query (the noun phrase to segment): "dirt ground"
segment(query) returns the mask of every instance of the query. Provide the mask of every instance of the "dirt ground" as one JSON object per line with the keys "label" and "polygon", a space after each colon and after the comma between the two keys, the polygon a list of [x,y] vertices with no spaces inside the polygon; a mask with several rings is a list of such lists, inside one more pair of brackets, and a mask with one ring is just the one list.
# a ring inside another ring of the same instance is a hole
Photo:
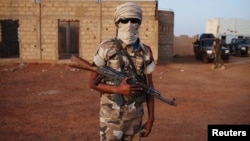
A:
{"label": "dirt ground", "polygon": [[[99,93],[88,88],[89,72],[84,71],[71,68],[64,64],[60,64],[8,63],[0,63],[0,141],[7,141],[95,141],[99,140]],[[203,141],[207,140],[207,124],[250,124],[250,65],[247,57],[235,57],[231,56],[229,63],[226,63],[226,70],[210,70],[211,64],[204,64],[193,57],[186,57],[176,58],[172,61],[164,62],[158,62],[156,70],[153,76],[155,88],[161,92],[163,97],[170,98],[176,97],[177,107],[170,106],[156,99],[155,102],[155,121],[153,129],[149,137],[141,139],[145,141]]]}

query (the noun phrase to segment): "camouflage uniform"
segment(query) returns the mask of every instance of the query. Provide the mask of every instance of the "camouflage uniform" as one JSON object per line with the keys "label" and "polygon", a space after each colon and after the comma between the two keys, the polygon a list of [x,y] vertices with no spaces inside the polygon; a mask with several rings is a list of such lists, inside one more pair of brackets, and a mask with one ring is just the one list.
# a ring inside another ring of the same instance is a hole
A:
{"label": "camouflage uniform", "polygon": [[215,69],[219,67],[222,69],[225,69],[224,64],[224,62],[221,57],[221,49],[222,45],[219,43],[219,39],[217,38],[216,37],[215,42],[214,47],[213,45],[215,55],[214,62],[213,61],[214,65],[213,64],[212,69]]}
{"label": "camouflage uniform", "polygon": [[219,67],[219,65],[222,65],[223,67],[224,63],[221,57],[221,45],[220,44],[216,44],[214,48],[216,49],[214,49],[215,51],[214,65],[217,67]]}
{"label": "camouflage uniform", "polygon": [[[122,106],[118,106],[114,98],[115,94],[102,93],[100,103],[100,133],[101,141],[116,141],[121,140],[132,141],[140,141],[140,131],[142,124],[142,117],[144,113],[142,103],[138,104],[131,97],[123,96],[124,100],[125,100],[126,104]],[[102,66],[106,65],[111,67],[114,69],[121,71],[121,69],[117,53],[117,49],[113,38],[109,40],[101,43],[95,56],[94,57],[94,63],[98,66]],[[155,65],[150,48],[140,43],[139,48],[135,51],[129,54],[133,61],[136,68],[137,73],[141,73],[148,74],[152,73],[155,69]],[[123,60],[128,71],[128,73],[130,69],[130,65],[128,60],[126,56],[122,55],[122,60]],[[106,81],[105,83],[113,85],[115,83],[110,81]]]}

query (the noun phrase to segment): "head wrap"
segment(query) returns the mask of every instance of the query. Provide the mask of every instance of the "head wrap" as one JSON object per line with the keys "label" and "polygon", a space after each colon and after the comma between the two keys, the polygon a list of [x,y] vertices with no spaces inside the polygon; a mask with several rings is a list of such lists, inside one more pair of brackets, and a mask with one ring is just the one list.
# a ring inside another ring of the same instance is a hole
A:
{"label": "head wrap", "polygon": [[142,11],[140,6],[136,4],[131,2],[127,2],[127,3],[122,4],[118,6],[115,8],[114,19],[115,23],[116,23],[120,20],[118,19],[132,18],[136,18],[142,20]]}
{"label": "head wrap", "polygon": [[215,42],[218,43],[219,43],[220,39],[219,38],[215,38]]}

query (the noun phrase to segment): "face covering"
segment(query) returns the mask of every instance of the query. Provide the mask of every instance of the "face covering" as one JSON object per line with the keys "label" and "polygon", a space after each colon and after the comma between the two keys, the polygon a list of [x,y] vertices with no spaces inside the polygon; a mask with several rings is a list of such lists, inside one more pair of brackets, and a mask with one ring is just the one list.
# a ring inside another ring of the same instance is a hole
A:
{"label": "face covering", "polygon": [[125,24],[123,23],[119,23],[118,26],[118,33],[117,38],[118,38],[123,41],[126,45],[131,45],[135,43],[138,38],[139,34],[138,36],[138,30],[140,25],[137,23],[131,23],[129,20],[129,22]]}

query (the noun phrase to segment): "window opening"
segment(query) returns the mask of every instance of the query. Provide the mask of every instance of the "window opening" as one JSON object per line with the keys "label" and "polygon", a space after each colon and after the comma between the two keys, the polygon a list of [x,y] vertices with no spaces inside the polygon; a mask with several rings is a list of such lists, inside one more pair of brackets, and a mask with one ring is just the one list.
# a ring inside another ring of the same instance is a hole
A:
{"label": "window opening", "polygon": [[18,33],[19,21],[17,20],[0,20],[0,58],[19,58],[19,50]]}
{"label": "window opening", "polygon": [[71,55],[78,55],[79,53],[79,21],[61,20],[59,20],[58,27],[58,47],[59,59],[70,59]]}

